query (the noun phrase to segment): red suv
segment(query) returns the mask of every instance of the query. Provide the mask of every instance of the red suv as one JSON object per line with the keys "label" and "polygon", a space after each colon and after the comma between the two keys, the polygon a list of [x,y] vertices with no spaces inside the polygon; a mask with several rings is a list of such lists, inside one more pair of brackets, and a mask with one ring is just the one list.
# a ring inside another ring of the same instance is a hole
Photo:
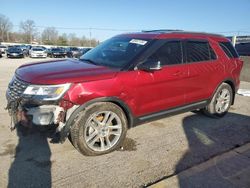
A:
{"label": "red suv", "polygon": [[158,30],[136,33],[118,35],[102,43],[82,56],[79,60],[68,59],[62,60],[54,60],[45,62],[23,65],[17,69],[7,91],[8,109],[14,121],[12,128],[17,124],[28,125],[56,126],[57,135],[60,135],[61,143],[69,136],[72,143],[80,152],[86,155],[98,155],[110,152],[120,147],[125,137],[127,129],[132,127],[139,123],[164,117],[167,115],[199,109],[214,117],[223,117],[234,102],[235,95],[240,83],[239,76],[243,63],[229,40],[220,35],[179,31],[162,31]]}

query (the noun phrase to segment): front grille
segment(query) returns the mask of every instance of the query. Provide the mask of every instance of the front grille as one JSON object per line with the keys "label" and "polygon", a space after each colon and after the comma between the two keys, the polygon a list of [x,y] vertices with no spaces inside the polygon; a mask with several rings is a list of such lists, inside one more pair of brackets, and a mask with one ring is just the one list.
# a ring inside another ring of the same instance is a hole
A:
{"label": "front grille", "polygon": [[28,86],[29,84],[20,80],[15,77],[14,77],[12,81],[10,83],[8,89],[8,94],[10,98],[14,100],[19,99],[25,90]]}

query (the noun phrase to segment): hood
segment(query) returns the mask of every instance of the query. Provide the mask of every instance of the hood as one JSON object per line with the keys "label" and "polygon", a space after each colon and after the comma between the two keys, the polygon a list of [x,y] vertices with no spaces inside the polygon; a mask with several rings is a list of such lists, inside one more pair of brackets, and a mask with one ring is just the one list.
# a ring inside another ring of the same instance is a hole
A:
{"label": "hood", "polygon": [[86,63],[81,61],[70,59],[61,60],[41,62],[37,63],[27,64],[20,66],[16,71],[16,76],[20,79],[26,82],[34,84],[53,84],[74,83],[83,82],[104,79],[109,79],[114,77],[119,70],[110,68]]}

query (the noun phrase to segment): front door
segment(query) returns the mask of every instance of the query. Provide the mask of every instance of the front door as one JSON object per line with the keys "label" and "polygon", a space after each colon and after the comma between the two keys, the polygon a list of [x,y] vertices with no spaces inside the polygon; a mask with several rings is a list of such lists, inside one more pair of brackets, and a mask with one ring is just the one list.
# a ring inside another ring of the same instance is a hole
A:
{"label": "front door", "polygon": [[184,105],[185,101],[185,87],[187,87],[185,79],[187,76],[187,68],[185,64],[183,64],[182,41],[168,41],[152,54],[147,60],[160,61],[162,68],[161,70],[153,71],[149,72],[141,70],[137,70],[137,80],[136,78],[137,86],[136,98],[138,108],[137,108],[139,116],[141,116],[161,111],[180,106]]}

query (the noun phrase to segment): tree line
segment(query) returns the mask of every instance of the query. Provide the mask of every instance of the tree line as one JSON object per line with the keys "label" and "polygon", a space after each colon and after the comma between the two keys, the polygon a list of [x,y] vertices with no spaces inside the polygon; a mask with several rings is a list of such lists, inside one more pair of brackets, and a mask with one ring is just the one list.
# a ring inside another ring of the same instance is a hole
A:
{"label": "tree line", "polygon": [[91,39],[84,37],[86,36],[79,37],[74,33],[67,34],[65,33],[61,34],[57,31],[55,27],[50,27],[44,28],[44,29],[40,34],[38,31],[35,23],[33,20],[29,20],[21,21],[19,25],[19,31],[13,31],[13,25],[9,18],[4,15],[0,14],[0,42],[9,42],[26,43],[30,44],[36,42],[40,44],[48,45],[69,46],[89,46],[93,47],[99,44],[99,41],[95,39]]}

